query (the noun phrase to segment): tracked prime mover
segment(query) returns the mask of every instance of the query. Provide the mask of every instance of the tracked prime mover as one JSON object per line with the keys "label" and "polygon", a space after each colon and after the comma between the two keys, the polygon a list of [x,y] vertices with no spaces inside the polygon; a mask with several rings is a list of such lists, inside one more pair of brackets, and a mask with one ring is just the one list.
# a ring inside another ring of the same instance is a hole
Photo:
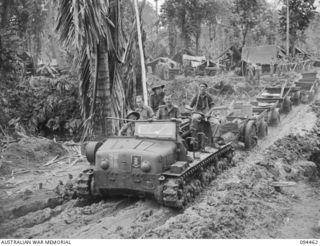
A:
{"label": "tracked prime mover", "polygon": [[132,137],[112,137],[107,139],[104,143],[98,142],[89,142],[86,146],[86,154],[87,158],[90,163],[90,168],[82,172],[79,176],[76,191],[79,197],[90,198],[97,196],[126,195],[129,196],[149,196],[154,197],[156,201],[166,206],[177,208],[182,208],[189,203],[193,201],[203,187],[207,185],[220,173],[224,170],[233,165],[232,159],[234,150],[230,144],[223,145],[218,149],[207,146],[195,149],[180,136],[178,123],[171,121],[157,121],[149,122],[137,121],[135,124],[135,135]]}

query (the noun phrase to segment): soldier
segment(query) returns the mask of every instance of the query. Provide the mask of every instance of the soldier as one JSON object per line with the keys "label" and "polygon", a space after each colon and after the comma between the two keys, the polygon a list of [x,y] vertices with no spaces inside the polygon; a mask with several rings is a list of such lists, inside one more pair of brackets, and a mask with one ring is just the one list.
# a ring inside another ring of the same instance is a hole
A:
{"label": "soldier", "polygon": [[163,105],[159,106],[159,109],[157,113],[157,117],[156,118],[160,120],[165,120],[169,119],[173,120],[179,118],[180,118],[180,112],[178,107],[172,104],[172,99],[171,95],[167,95],[164,97],[165,105]]}
{"label": "soldier", "polygon": [[270,64],[270,75],[272,78],[275,71],[275,61],[272,57],[271,59]]}
{"label": "soldier", "polygon": [[132,111],[126,116],[126,120],[127,119],[131,120],[125,124],[120,130],[118,135],[121,136],[133,136],[134,134],[135,127],[135,123],[134,121],[139,119],[140,118],[140,114],[138,112]]}
{"label": "soldier", "polygon": [[247,80],[249,84],[252,84],[253,83],[254,75],[254,67],[253,63],[249,62],[247,64]]}
{"label": "soldier", "polygon": [[160,105],[164,105],[164,98],[165,94],[163,90],[163,88],[166,86],[162,85],[160,85],[152,87],[153,94],[151,94],[150,99],[150,106],[155,114],[156,114]]}
{"label": "soldier", "polygon": [[195,96],[192,99],[190,105],[191,108],[194,108],[195,111],[200,113],[205,114],[211,109],[214,104],[212,96],[208,93],[207,92],[208,85],[205,83],[200,83],[199,88],[199,93]]}
{"label": "soldier", "polygon": [[137,96],[136,99],[137,108],[134,110],[140,114],[140,116],[141,120],[145,120],[153,118],[154,114],[153,110],[148,106],[144,104],[144,100],[143,100],[142,96]]}
{"label": "soldier", "polygon": [[214,146],[216,142],[217,142],[220,135],[219,128],[220,130],[220,124],[219,120],[214,117],[210,115],[210,111],[214,105],[213,99],[211,95],[207,92],[208,85],[205,83],[200,83],[199,88],[199,92],[192,100],[190,105],[194,110],[191,121],[190,128],[193,137],[196,138],[197,134],[199,131],[199,123],[203,120],[205,120],[209,121],[211,128],[212,135]]}
{"label": "soldier", "polygon": [[262,65],[254,64],[255,72],[255,78],[258,86],[260,84],[260,80],[262,72]]}

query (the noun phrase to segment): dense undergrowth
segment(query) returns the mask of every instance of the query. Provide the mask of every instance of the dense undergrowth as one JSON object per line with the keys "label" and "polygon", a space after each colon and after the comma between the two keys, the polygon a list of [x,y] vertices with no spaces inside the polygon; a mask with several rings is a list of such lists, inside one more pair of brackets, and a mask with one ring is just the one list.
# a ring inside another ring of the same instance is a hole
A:
{"label": "dense undergrowth", "polygon": [[10,135],[18,133],[28,135],[41,135],[47,137],[65,138],[72,139],[77,139],[80,132],[81,124],[80,105],[78,101],[78,89],[76,79],[68,75],[63,75],[54,79],[46,77],[32,77],[22,82],[11,81],[11,83],[0,83],[0,123],[3,130],[0,134],[6,134]]}

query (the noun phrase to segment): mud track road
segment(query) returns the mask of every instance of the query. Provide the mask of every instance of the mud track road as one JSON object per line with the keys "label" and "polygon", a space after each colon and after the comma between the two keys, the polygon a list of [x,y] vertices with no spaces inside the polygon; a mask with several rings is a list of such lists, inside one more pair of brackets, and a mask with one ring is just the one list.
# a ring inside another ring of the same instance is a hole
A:
{"label": "mud track road", "polygon": [[[278,127],[269,127],[269,136],[261,141],[251,152],[245,152],[237,151],[236,156],[238,161],[237,166],[226,171],[201,193],[198,200],[192,204],[184,211],[180,212],[160,206],[150,199],[142,200],[130,198],[116,198],[85,204],[73,199],[67,202],[57,199],[51,191],[35,191],[36,184],[43,178],[27,175],[20,175],[21,180],[27,179],[32,180],[20,186],[20,190],[13,190],[13,192],[21,192],[21,187],[28,188],[22,195],[14,196],[4,192],[0,193],[2,207],[1,215],[3,219],[0,225],[0,238],[7,238],[150,238],[206,238],[233,238],[244,237],[248,238],[267,237],[274,237],[270,233],[277,224],[277,214],[271,211],[271,207],[281,205],[274,201],[276,195],[272,195],[267,203],[261,204],[258,192],[249,208],[244,208],[237,204],[234,210],[238,214],[247,209],[256,218],[249,218],[257,221],[251,225],[245,225],[247,219],[243,218],[243,222],[237,222],[236,218],[227,218],[239,224],[231,224],[223,217],[211,211],[216,210],[224,214],[230,203],[226,202],[226,191],[232,194],[232,190],[228,189],[228,185],[239,183],[239,177],[243,177],[256,167],[255,163],[263,160],[263,151],[270,146],[278,139],[292,133],[302,135],[313,127],[317,119],[315,115],[311,110],[309,105],[298,105],[287,115],[281,115],[281,121]],[[87,163],[81,163],[63,173],[63,167],[53,167],[56,175],[51,177],[49,172],[50,181],[47,185],[48,190],[52,189],[59,179],[66,179],[67,173],[71,173],[75,176],[86,167]],[[236,196],[246,196],[236,192]],[[214,225],[212,221],[219,221]],[[224,228],[218,226],[224,224]],[[219,205],[225,203],[224,207]]]}

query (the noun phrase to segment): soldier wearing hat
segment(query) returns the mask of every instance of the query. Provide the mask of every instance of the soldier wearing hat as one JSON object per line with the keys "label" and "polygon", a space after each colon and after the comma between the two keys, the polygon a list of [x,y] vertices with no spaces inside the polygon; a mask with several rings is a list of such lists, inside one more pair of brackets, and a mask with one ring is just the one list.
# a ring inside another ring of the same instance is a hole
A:
{"label": "soldier wearing hat", "polygon": [[205,83],[203,82],[199,84],[199,93],[192,98],[190,106],[192,109],[193,107],[196,112],[202,112],[200,113],[206,114],[211,108],[214,104],[212,96],[208,93],[207,92],[208,85]]}
{"label": "soldier wearing hat", "polygon": [[213,118],[210,114],[210,109],[214,106],[213,97],[208,93],[207,92],[208,85],[203,82],[199,84],[199,93],[195,96],[193,98],[190,105],[194,110],[191,121],[190,128],[193,137],[196,138],[197,134],[199,131],[199,122],[204,120],[209,122],[211,127],[211,132],[213,140],[213,144],[215,144],[219,138],[220,136],[220,124],[219,120],[214,117]]}
{"label": "soldier wearing hat", "polygon": [[150,99],[150,106],[155,114],[156,114],[158,110],[160,105],[164,105],[164,98],[165,94],[163,90],[163,88],[166,86],[162,85],[157,85],[152,87],[153,94],[151,94]]}
{"label": "soldier wearing hat", "polygon": [[118,135],[121,136],[132,136],[134,135],[135,127],[135,123],[134,121],[139,119],[140,118],[140,114],[139,113],[135,111],[131,111],[126,117],[126,119],[130,120],[121,128]]}

